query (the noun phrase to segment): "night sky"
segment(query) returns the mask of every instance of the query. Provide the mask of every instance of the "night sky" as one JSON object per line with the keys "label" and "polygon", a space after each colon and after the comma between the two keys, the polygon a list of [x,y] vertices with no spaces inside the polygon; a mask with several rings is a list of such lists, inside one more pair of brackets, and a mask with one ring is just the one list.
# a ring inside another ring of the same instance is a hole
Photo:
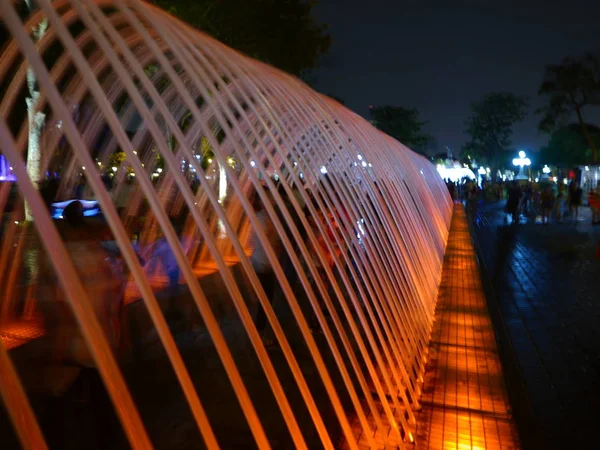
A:
{"label": "night sky", "polygon": [[[532,111],[542,103],[537,95],[546,64],[560,62],[562,58],[600,50],[600,1],[596,0],[470,0],[410,0],[374,0],[366,1],[320,0],[314,11],[319,20],[328,24],[333,41],[329,54],[316,72],[316,86],[319,91],[342,98],[348,107],[364,116],[368,117],[368,106],[389,104],[418,108],[423,118],[429,122],[425,130],[435,136],[442,152],[446,143],[458,151],[465,142],[464,123],[469,114],[470,103],[493,91],[506,91],[528,96],[532,105],[531,112],[525,121],[515,127],[513,145],[518,148],[537,150],[547,142],[548,136],[538,133],[536,126],[539,119]],[[600,126],[600,112],[588,108],[586,120]]]}

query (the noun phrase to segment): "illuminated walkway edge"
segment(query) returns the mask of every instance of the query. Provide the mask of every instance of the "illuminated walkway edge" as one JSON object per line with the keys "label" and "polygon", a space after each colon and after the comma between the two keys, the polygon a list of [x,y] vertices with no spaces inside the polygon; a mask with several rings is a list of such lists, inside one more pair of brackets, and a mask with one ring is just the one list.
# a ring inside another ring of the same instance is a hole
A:
{"label": "illuminated walkway edge", "polygon": [[520,447],[515,424],[512,417],[498,351],[465,212],[463,205],[455,205],[445,257],[425,376],[421,401],[423,408],[417,418],[416,449],[515,449]]}

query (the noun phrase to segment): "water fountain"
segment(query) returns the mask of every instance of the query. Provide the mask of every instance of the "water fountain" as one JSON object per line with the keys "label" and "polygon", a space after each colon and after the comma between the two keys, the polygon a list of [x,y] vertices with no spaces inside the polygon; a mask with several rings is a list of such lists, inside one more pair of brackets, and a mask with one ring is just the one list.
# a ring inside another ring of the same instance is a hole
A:
{"label": "water fountain", "polygon": [[[307,448],[310,428],[324,448],[375,446],[375,434],[391,429],[388,438],[401,448],[411,441],[427,347],[452,208],[445,186],[433,165],[328,97],[317,94],[298,79],[239,54],[145,2],[131,0],[38,0],[39,10],[22,23],[11,2],[0,2],[0,13],[10,36],[0,56],[0,86],[6,86],[0,104],[0,150],[11,166],[22,196],[32,209],[41,244],[53,264],[132,447],[149,448],[152,441],[90,306],[84,286],[26,169],[24,159],[30,139],[25,116],[21,127],[6,123],[7,113],[21,97],[29,69],[35,74],[40,92],[38,108],[54,126],[40,135],[41,173],[60,166],[59,202],[68,200],[73,187],[82,178],[108,225],[130,271],[137,297],[143,302],[168,357],[204,443],[215,449],[225,437],[200,396],[156,298],[160,290],[135,253],[127,218],[145,217],[139,241],[151,247],[159,238],[168,244],[180,270],[180,280],[200,316],[253,439],[260,448],[270,448],[269,424],[260,418],[261,404],[249,393],[247,373],[240,370],[239,354],[221,327],[198,270],[210,266],[222,283],[222,301],[229,304],[277,409],[293,446]],[[0,343],[0,390],[24,447],[43,448],[43,438],[4,345]],[[249,260],[248,230],[254,230],[272,266],[292,325],[276,314]],[[276,365],[266,349],[248,307],[263,307],[281,354]],[[250,199],[259,197],[289,260],[284,267],[281,254],[270,243]],[[318,399],[307,378],[302,357],[308,359],[321,388]],[[36,43],[26,31],[47,18],[48,28]],[[41,57],[59,41],[63,52],[47,67]],[[306,414],[302,418],[288,396],[291,383]],[[296,337],[303,343],[304,354],[289,342]],[[329,415],[337,422],[341,436],[334,435]],[[124,188],[128,176],[134,179],[132,188]]]}

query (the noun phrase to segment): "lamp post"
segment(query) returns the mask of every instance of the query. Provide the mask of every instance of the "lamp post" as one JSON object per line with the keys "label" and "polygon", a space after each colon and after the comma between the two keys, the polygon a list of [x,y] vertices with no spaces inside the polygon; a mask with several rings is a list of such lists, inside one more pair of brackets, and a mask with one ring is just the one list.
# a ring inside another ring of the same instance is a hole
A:
{"label": "lamp post", "polygon": [[544,180],[548,180],[550,177],[551,170],[549,166],[548,165],[544,165],[542,169],[542,171],[543,173],[541,178]]}
{"label": "lamp post", "polygon": [[518,152],[519,157],[513,159],[513,165],[518,166],[520,169],[518,175],[514,178],[517,180],[528,180],[528,177],[525,175],[523,170],[525,166],[531,166],[531,160],[526,157],[526,153],[522,150]]}

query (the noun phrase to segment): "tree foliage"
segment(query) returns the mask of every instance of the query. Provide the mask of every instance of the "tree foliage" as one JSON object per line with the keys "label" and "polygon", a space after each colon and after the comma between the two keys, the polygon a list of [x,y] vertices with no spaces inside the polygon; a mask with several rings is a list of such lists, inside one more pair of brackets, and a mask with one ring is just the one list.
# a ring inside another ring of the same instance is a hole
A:
{"label": "tree foliage", "polygon": [[422,127],[427,123],[419,119],[419,111],[416,109],[407,109],[402,107],[387,105],[377,107],[369,107],[372,124],[379,129],[415,151],[423,154],[434,138],[422,131]]}
{"label": "tree foliage", "polygon": [[[555,131],[551,136],[547,146],[541,148],[540,160],[544,163],[564,167],[586,164],[592,160],[592,151],[582,130],[580,124],[570,124]],[[600,145],[600,129],[587,123],[587,129],[596,146]]]}
{"label": "tree foliage", "polygon": [[485,96],[482,100],[472,103],[471,107],[472,115],[466,122],[466,133],[471,137],[462,150],[481,165],[486,164],[494,169],[498,169],[505,156],[505,152],[511,148],[512,144],[511,140],[514,124],[523,120],[527,114],[528,104],[523,97],[510,93],[492,93]]}
{"label": "tree foliage", "polygon": [[596,145],[588,131],[583,114],[583,108],[589,105],[600,105],[600,60],[592,53],[579,58],[566,58],[559,64],[546,66],[544,79],[539,89],[539,94],[547,98],[547,104],[536,111],[543,116],[538,126],[541,131],[550,132],[557,130],[572,114],[576,114],[582,132],[596,159]]}
{"label": "tree foliage", "polygon": [[326,25],[318,23],[312,15],[312,10],[315,4],[313,0],[149,0],[153,3],[193,26],[211,35],[222,42],[250,56],[273,65],[292,74],[299,75],[305,70],[315,67],[320,56],[327,52],[331,41]]}

